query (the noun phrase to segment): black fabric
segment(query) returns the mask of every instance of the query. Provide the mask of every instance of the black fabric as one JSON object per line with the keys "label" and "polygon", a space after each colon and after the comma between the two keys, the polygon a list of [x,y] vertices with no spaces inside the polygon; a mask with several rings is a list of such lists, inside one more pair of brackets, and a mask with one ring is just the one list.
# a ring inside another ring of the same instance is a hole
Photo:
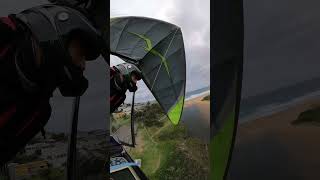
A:
{"label": "black fabric", "polygon": [[0,22],[0,32],[1,36],[0,41],[0,49],[3,49],[5,47],[13,40],[16,35],[16,31],[14,31],[6,24],[1,21]]}
{"label": "black fabric", "polygon": [[[0,165],[12,159],[28,142],[28,141],[38,133],[48,121],[51,113],[51,108],[49,102],[50,97],[52,96],[52,92],[41,92],[34,93],[26,92],[21,83],[20,76],[18,75],[15,63],[15,54],[20,47],[21,53],[21,58],[26,61],[20,61],[20,65],[27,73],[29,77],[33,76],[32,60],[34,60],[34,56],[30,50],[31,46],[29,37],[21,30],[19,25],[17,23],[17,30],[11,29],[4,23],[0,23],[0,29],[1,37],[6,37],[7,39],[1,41],[1,46],[4,48],[10,47],[0,59],[0,152]],[[18,44],[24,44],[24,46],[18,46]]]}
{"label": "black fabric", "polygon": [[88,80],[84,78],[79,78],[79,79],[71,81],[68,81],[59,86],[59,89],[62,95],[66,97],[69,97],[80,96],[87,90],[88,86]]}
{"label": "black fabric", "polygon": [[[1,51],[2,49],[10,47],[3,56],[0,57],[0,107],[0,111],[9,104],[16,100],[21,98],[21,96],[25,94],[24,93],[23,89],[19,80],[19,77],[16,71],[16,68],[14,62],[14,56],[16,49],[14,42],[16,40],[15,38],[19,31],[15,31],[9,27],[4,23],[0,21],[1,47]],[[3,40],[2,37],[7,37]]]}
{"label": "black fabric", "polygon": [[114,68],[110,68],[110,113],[112,113],[125,101],[126,97],[125,92],[126,94],[127,88],[125,84],[126,83],[121,82],[120,77],[121,75],[119,71],[118,71],[113,67]]}
{"label": "black fabric", "polygon": [[68,44],[73,40],[75,39],[80,41],[81,45],[82,48],[86,50],[86,52],[85,57],[87,61],[95,60],[100,55],[102,44],[98,42],[95,42],[95,38],[94,35],[87,33],[78,29],[74,30],[75,31],[70,32],[66,41],[66,44]]}
{"label": "black fabric", "polygon": [[[34,46],[31,37],[30,33],[26,33],[24,37],[20,39],[16,49],[14,53],[15,55],[13,56],[15,56],[13,60],[16,66],[16,69],[20,77],[20,80],[25,91],[32,93],[37,93],[42,90],[41,89],[41,78],[43,77],[39,68],[36,64],[35,58],[36,59],[34,51]],[[28,86],[28,84],[25,79],[21,77],[22,75],[23,74],[28,81],[30,81],[36,85],[32,88]]]}
{"label": "black fabric", "polygon": [[[4,87],[9,85],[5,83],[13,84],[9,82],[13,82],[16,86],[12,86],[12,89],[18,89],[22,91],[28,91],[22,89],[25,87],[21,85],[25,83],[23,82],[23,78],[21,78],[21,73],[29,80],[42,87],[42,92],[44,88],[43,77],[40,71],[35,62],[35,56],[30,32],[19,20],[15,18],[15,15],[10,15],[10,17],[16,26],[16,30],[11,29],[10,33],[6,30],[0,32],[4,37],[11,37],[6,42],[8,44],[2,44],[3,47],[10,47],[9,49],[1,59],[1,68],[0,66],[1,71],[0,78],[5,79],[3,85]],[[40,93],[40,89],[34,92],[28,92],[31,93]],[[6,26],[6,24],[1,23],[2,26]],[[52,91],[55,89],[50,89]],[[52,92],[47,92],[50,94]]]}
{"label": "black fabric", "polygon": [[[86,56],[86,60],[95,60],[100,54],[103,41],[99,31],[93,27],[91,22],[82,14],[73,8],[54,5],[43,5],[34,7],[23,11],[15,16],[28,27],[33,34],[33,35],[37,40],[42,51],[41,66],[40,64],[42,83],[48,92],[58,86],[62,85],[62,88],[67,96],[79,96],[79,92],[84,92],[86,88],[83,73],[79,74],[75,68],[75,66],[71,66],[68,64],[72,63],[72,58],[68,51],[68,41],[73,38],[80,38],[87,51]],[[71,85],[81,85],[79,86],[71,87]],[[81,91],[77,91],[73,93],[74,90],[78,90],[81,89]],[[68,82],[75,80],[75,82]],[[62,84],[66,82],[68,84]]]}
{"label": "black fabric", "polygon": [[[7,118],[9,118],[5,124],[0,127],[0,148],[1,152],[0,157],[0,166],[9,161],[13,159],[19,151],[23,150],[25,146],[36,134],[40,132],[43,127],[49,119],[51,114],[51,107],[49,103],[49,99],[40,99],[30,98],[19,101],[17,103],[9,107],[14,109]],[[3,118],[4,111],[0,113],[0,118]]]}

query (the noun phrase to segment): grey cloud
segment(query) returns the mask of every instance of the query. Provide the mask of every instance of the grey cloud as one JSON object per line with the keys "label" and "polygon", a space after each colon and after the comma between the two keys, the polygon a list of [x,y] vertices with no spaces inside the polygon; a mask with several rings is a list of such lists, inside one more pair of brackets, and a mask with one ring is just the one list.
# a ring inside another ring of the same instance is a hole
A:
{"label": "grey cloud", "polygon": [[[174,22],[181,27],[184,37],[186,51],[187,65],[187,91],[198,89],[210,85],[210,68],[208,68],[210,65],[210,6],[210,1],[201,1],[201,3],[195,0],[186,2],[182,0],[174,1],[175,5],[174,11],[167,12],[168,16],[172,18]],[[202,45],[194,45],[192,39],[195,34],[200,35],[200,41],[203,41]]]}
{"label": "grey cloud", "polygon": [[320,45],[319,38],[320,26],[319,22],[320,18],[318,10],[320,3],[317,1],[310,0],[302,2],[295,0],[291,1],[287,0],[277,1],[273,0],[260,2],[252,0],[244,2],[245,22],[245,49],[243,87],[243,97],[246,97],[264,93],[273,90],[291,85],[320,76],[319,49]]}

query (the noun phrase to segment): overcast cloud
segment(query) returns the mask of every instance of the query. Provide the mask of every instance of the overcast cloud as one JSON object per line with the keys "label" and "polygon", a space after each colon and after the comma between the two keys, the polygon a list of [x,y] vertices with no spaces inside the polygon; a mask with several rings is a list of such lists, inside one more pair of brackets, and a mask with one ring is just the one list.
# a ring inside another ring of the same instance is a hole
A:
{"label": "overcast cloud", "polygon": [[246,0],[244,4],[245,30],[244,67],[243,85],[242,92],[243,97],[247,97],[262,94],[281,88],[286,87],[312,79],[320,77],[320,63],[319,59],[320,35],[320,22],[319,8],[320,2],[315,0],[308,0],[304,1],[294,0],[263,0],[258,1],[254,0]]}

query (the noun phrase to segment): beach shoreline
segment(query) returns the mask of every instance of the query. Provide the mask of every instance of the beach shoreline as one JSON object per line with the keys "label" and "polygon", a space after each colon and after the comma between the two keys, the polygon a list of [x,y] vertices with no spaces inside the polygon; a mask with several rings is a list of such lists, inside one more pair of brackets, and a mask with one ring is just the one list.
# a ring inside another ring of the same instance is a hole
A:
{"label": "beach shoreline", "polygon": [[259,108],[261,109],[244,117],[239,117],[239,124],[244,124],[253,121],[257,119],[263,118],[275,115],[275,114],[290,110],[292,108],[296,108],[294,107],[300,106],[304,104],[308,104],[311,108],[315,106],[319,105],[320,100],[320,96],[319,94],[315,94],[315,95],[306,96],[293,99],[293,100],[286,103],[279,104],[275,105],[269,105],[265,107]]}
{"label": "beach shoreline", "polygon": [[230,171],[230,179],[240,180],[243,179],[277,179],[281,176],[281,179],[320,179],[318,172],[318,167],[320,167],[320,144],[318,143],[320,135],[320,127],[312,124],[304,123],[306,124],[293,125],[292,122],[297,119],[300,113],[315,107],[320,107],[320,98],[306,98],[290,105],[274,113],[248,121],[243,122],[238,124],[236,139]]}
{"label": "beach shoreline", "polygon": [[184,106],[181,123],[183,123],[187,128],[188,134],[193,137],[200,139],[202,142],[207,144],[209,143],[210,135],[210,101],[206,100],[201,100],[205,97],[211,93],[209,92],[200,95],[191,99],[186,100]]}
{"label": "beach shoreline", "polygon": [[[207,96],[210,95],[210,91],[206,91],[206,92],[201,93],[193,97],[191,97],[185,100],[185,105],[190,105],[188,104],[194,103],[203,102],[202,99]],[[209,101],[204,101],[207,102],[211,102]]]}

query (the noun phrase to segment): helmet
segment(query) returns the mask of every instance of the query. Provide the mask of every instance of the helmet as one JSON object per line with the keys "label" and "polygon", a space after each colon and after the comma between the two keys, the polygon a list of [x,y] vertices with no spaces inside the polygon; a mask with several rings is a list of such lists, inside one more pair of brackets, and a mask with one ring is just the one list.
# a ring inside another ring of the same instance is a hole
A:
{"label": "helmet", "polygon": [[127,89],[131,92],[135,92],[137,89],[136,85],[133,81],[132,83],[132,75],[135,75],[136,79],[138,80],[142,79],[142,73],[137,66],[134,65],[129,63],[123,63],[115,66],[116,69],[123,75],[125,83],[126,82]]}
{"label": "helmet", "polygon": [[68,50],[67,44],[74,38],[80,39],[80,44],[86,49],[85,60],[94,60],[100,55],[103,42],[100,33],[84,15],[75,9],[69,7],[50,4],[51,5],[43,5],[34,7],[23,11],[15,16],[16,18],[26,25],[31,32],[32,35],[36,40],[42,52],[42,59],[40,67],[42,70],[43,81],[50,81],[60,88],[60,92],[65,96],[77,96],[82,95],[87,88],[88,84],[87,80],[83,76],[83,70],[72,63],[72,60]]}

